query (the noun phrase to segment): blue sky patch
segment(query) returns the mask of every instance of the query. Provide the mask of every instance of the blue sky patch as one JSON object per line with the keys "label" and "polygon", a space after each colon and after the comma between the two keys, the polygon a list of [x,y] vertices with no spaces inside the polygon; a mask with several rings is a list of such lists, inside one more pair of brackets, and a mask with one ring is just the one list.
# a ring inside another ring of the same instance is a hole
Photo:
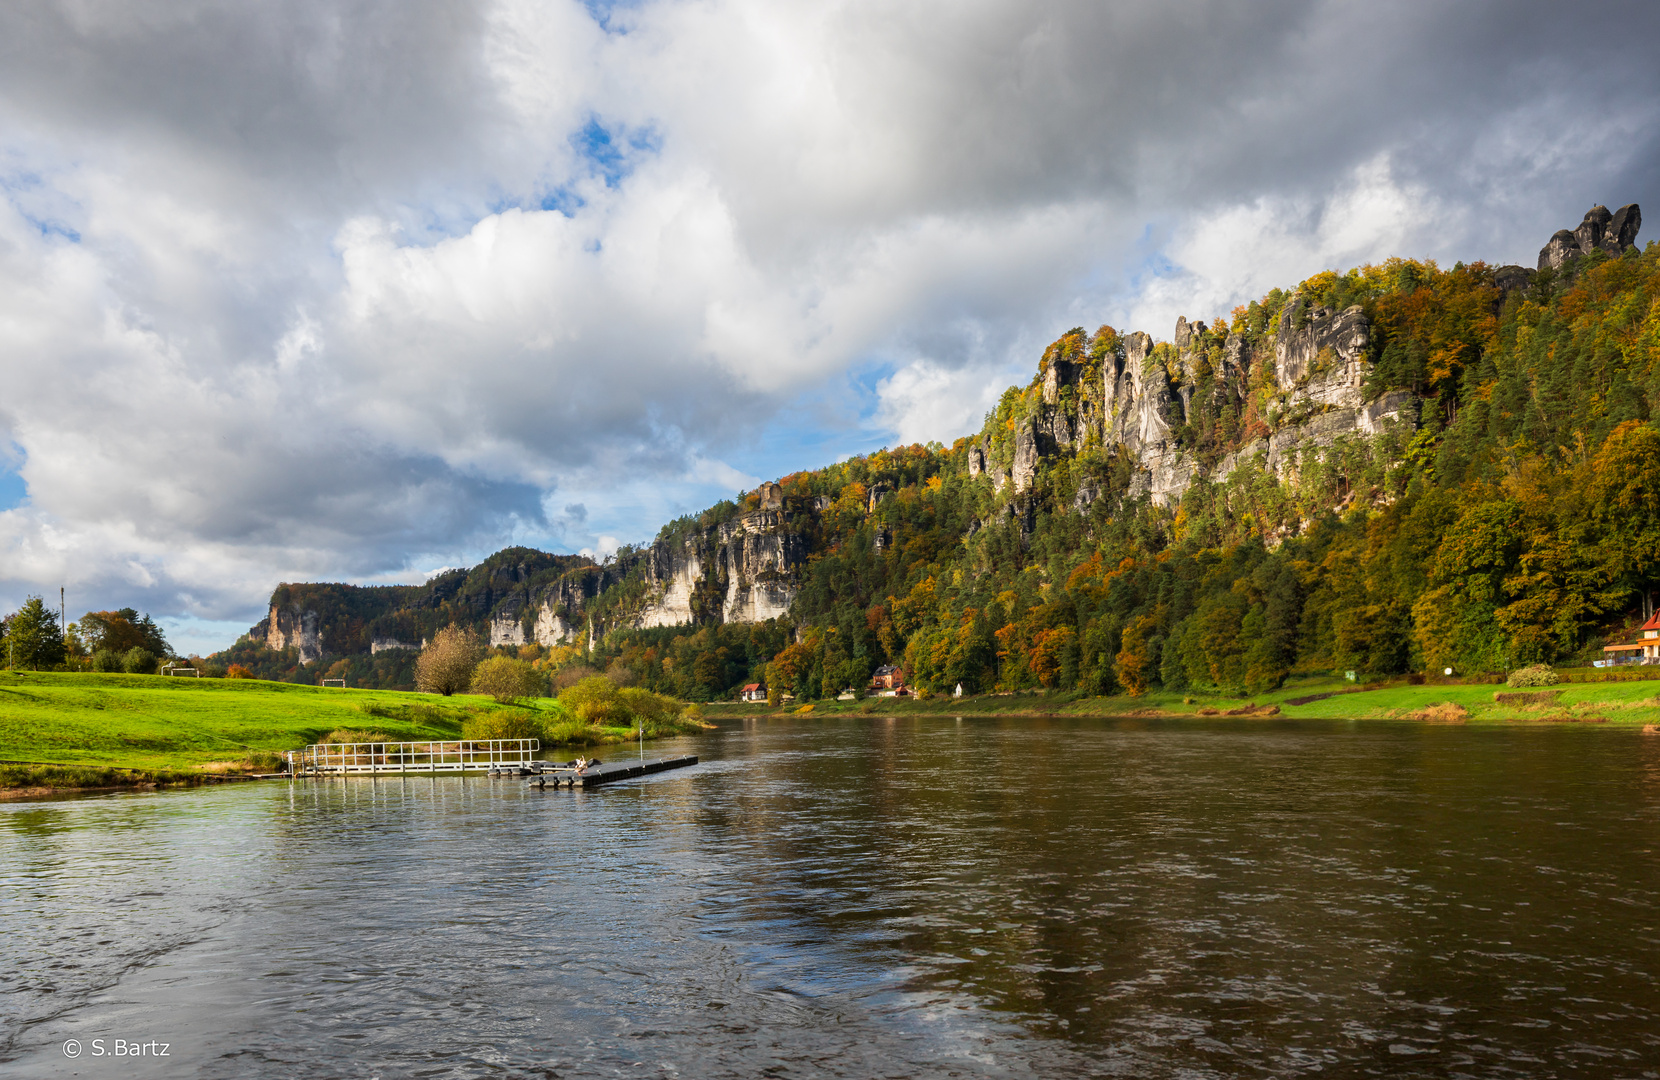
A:
{"label": "blue sky patch", "polygon": [[641,154],[656,154],[660,152],[662,141],[661,134],[651,127],[632,130],[623,127],[609,128],[597,117],[590,117],[586,124],[570,138],[571,144],[589,164],[592,173],[603,178],[607,187],[614,188],[633,171],[635,158]]}
{"label": "blue sky patch", "polygon": [[537,207],[544,211],[556,211],[568,218],[572,218],[587,202],[568,187],[562,185],[541,198]]}
{"label": "blue sky patch", "polygon": [[627,25],[618,15],[638,6],[638,0],[583,0],[583,4],[589,15],[606,33],[620,35],[628,33]]}
{"label": "blue sky patch", "polygon": [[22,477],[16,472],[0,467],[0,510],[12,509],[25,501],[27,497],[27,487]]}

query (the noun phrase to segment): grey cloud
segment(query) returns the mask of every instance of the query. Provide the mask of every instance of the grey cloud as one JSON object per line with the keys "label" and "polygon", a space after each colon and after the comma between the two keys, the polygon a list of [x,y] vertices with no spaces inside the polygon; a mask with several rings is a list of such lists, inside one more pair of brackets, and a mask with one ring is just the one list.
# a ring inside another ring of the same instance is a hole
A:
{"label": "grey cloud", "polygon": [[[925,363],[891,391],[953,394],[1028,365],[1042,343],[1068,327],[1182,304],[1191,268],[1150,271],[1236,207],[1266,207],[1295,265],[1300,242],[1332,259],[1403,253],[1524,260],[1593,202],[1655,201],[1660,76],[1648,55],[1660,21],[1652,4],[1573,9],[1551,4],[1368,5],[1289,0],[1258,4],[647,4],[614,12],[609,36],[577,4],[36,2],[0,9],[0,315],[14,331],[0,343],[0,423],[26,455],[32,506],[0,516],[1,598],[66,573],[156,610],[241,611],[282,575],[373,577],[415,564],[459,563],[497,543],[614,528],[610,494],[632,484],[678,506],[787,410],[833,427],[862,411],[842,393],[850,369]],[[1358,174],[1377,163],[1424,211],[1348,241],[1327,234]],[[572,144],[589,118],[655,138],[609,179]],[[1192,300],[1206,305],[1255,282],[1220,265]],[[878,420],[906,431],[932,430],[886,398]],[[534,213],[537,198],[555,190],[568,216]],[[645,539],[659,522],[641,518],[622,539]],[[46,218],[80,238],[43,235]]]}

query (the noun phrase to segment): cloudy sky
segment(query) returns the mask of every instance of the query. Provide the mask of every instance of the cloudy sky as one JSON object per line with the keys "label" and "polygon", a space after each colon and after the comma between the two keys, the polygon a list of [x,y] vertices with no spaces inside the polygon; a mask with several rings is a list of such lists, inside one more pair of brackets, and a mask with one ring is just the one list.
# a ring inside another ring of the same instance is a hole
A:
{"label": "cloudy sky", "polygon": [[1072,326],[1109,324],[1166,338],[1177,315],[1208,319],[1279,284],[1395,254],[1533,264],[1544,241],[1595,203],[1660,205],[1660,8],[1652,4],[1208,3],[857,2],[469,3],[464,0],[14,0],[0,13],[0,610],[67,585],[71,612],[131,605],[163,617],[180,647],[219,648],[248,627],[279,580],[414,581],[513,543],[604,553],[759,481],[883,445],[968,434],[1004,386],[1026,379],[1045,343]]}

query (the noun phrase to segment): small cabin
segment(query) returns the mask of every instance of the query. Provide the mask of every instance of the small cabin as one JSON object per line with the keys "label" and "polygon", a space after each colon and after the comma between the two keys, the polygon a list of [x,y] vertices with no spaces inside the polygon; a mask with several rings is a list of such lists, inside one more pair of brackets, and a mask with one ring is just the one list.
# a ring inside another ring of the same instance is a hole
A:
{"label": "small cabin", "polygon": [[1611,664],[1660,663],[1660,611],[1658,611],[1639,627],[1636,640],[1626,643],[1605,645],[1603,649],[1606,662]]}
{"label": "small cabin", "polygon": [[740,692],[740,700],[747,702],[765,702],[768,696],[766,686],[761,683],[752,683],[744,685]]}

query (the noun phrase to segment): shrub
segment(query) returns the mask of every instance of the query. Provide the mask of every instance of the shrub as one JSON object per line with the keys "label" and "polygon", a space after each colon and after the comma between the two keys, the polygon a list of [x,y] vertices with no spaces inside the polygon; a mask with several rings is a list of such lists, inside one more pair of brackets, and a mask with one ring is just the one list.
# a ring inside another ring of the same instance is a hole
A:
{"label": "shrub", "polygon": [[116,673],[124,671],[123,656],[110,649],[99,649],[92,656],[91,664],[93,672],[106,673]]}
{"label": "shrub", "polygon": [[1510,674],[1507,683],[1510,687],[1539,687],[1556,685],[1559,680],[1557,674],[1547,665],[1537,664],[1516,670]]}
{"label": "shrub", "polygon": [[1470,714],[1462,705],[1452,702],[1445,702],[1430,705],[1407,714],[1408,718],[1432,723],[1455,724],[1464,723]]}
{"label": "shrub", "polygon": [[381,743],[391,741],[384,732],[344,728],[340,728],[332,731],[319,740],[319,744]]}
{"label": "shrub", "polygon": [[543,696],[544,679],[528,661],[504,656],[495,656],[480,663],[472,675],[471,686],[473,692],[490,696],[500,704],[506,705],[523,698]]}
{"label": "shrub", "polygon": [[254,675],[248,668],[240,664],[232,663],[226,672],[225,677],[229,679],[253,679]]}
{"label": "shrub", "polygon": [[681,703],[670,697],[637,687],[619,688],[605,676],[592,676],[563,691],[559,696],[559,705],[583,722],[597,726],[630,728],[643,725],[648,735],[673,728],[682,709]]}
{"label": "shrub", "polygon": [[553,688],[556,696],[583,680],[600,674],[596,669],[584,663],[578,662],[570,662],[557,669],[552,678]]}
{"label": "shrub", "polygon": [[463,738],[470,740],[519,739],[542,738],[544,725],[539,717],[529,711],[513,709],[502,709],[479,715],[470,716],[464,720],[462,730]]}
{"label": "shrub", "polygon": [[679,703],[665,696],[640,688],[625,688],[619,691],[619,697],[635,722],[650,727],[671,721],[680,709]]}
{"label": "shrub", "polygon": [[557,700],[585,723],[601,726],[631,726],[632,718],[624,704],[619,688],[604,676],[596,675],[583,678],[574,685],[562,690]]}
{"label": "shrub", "polygon": [[124,654],[122,658],[122,667],[125,672],[131,674],[153,674],[156,670],[158,661],[156,656],[148,650],[141,647],[135,646]]}
{"label": "shrub", "polygon": [[613,740],[601,733],[597,728],[577,718],[569,718],[545,725],[542,738],[545,745],[593,745]]}

